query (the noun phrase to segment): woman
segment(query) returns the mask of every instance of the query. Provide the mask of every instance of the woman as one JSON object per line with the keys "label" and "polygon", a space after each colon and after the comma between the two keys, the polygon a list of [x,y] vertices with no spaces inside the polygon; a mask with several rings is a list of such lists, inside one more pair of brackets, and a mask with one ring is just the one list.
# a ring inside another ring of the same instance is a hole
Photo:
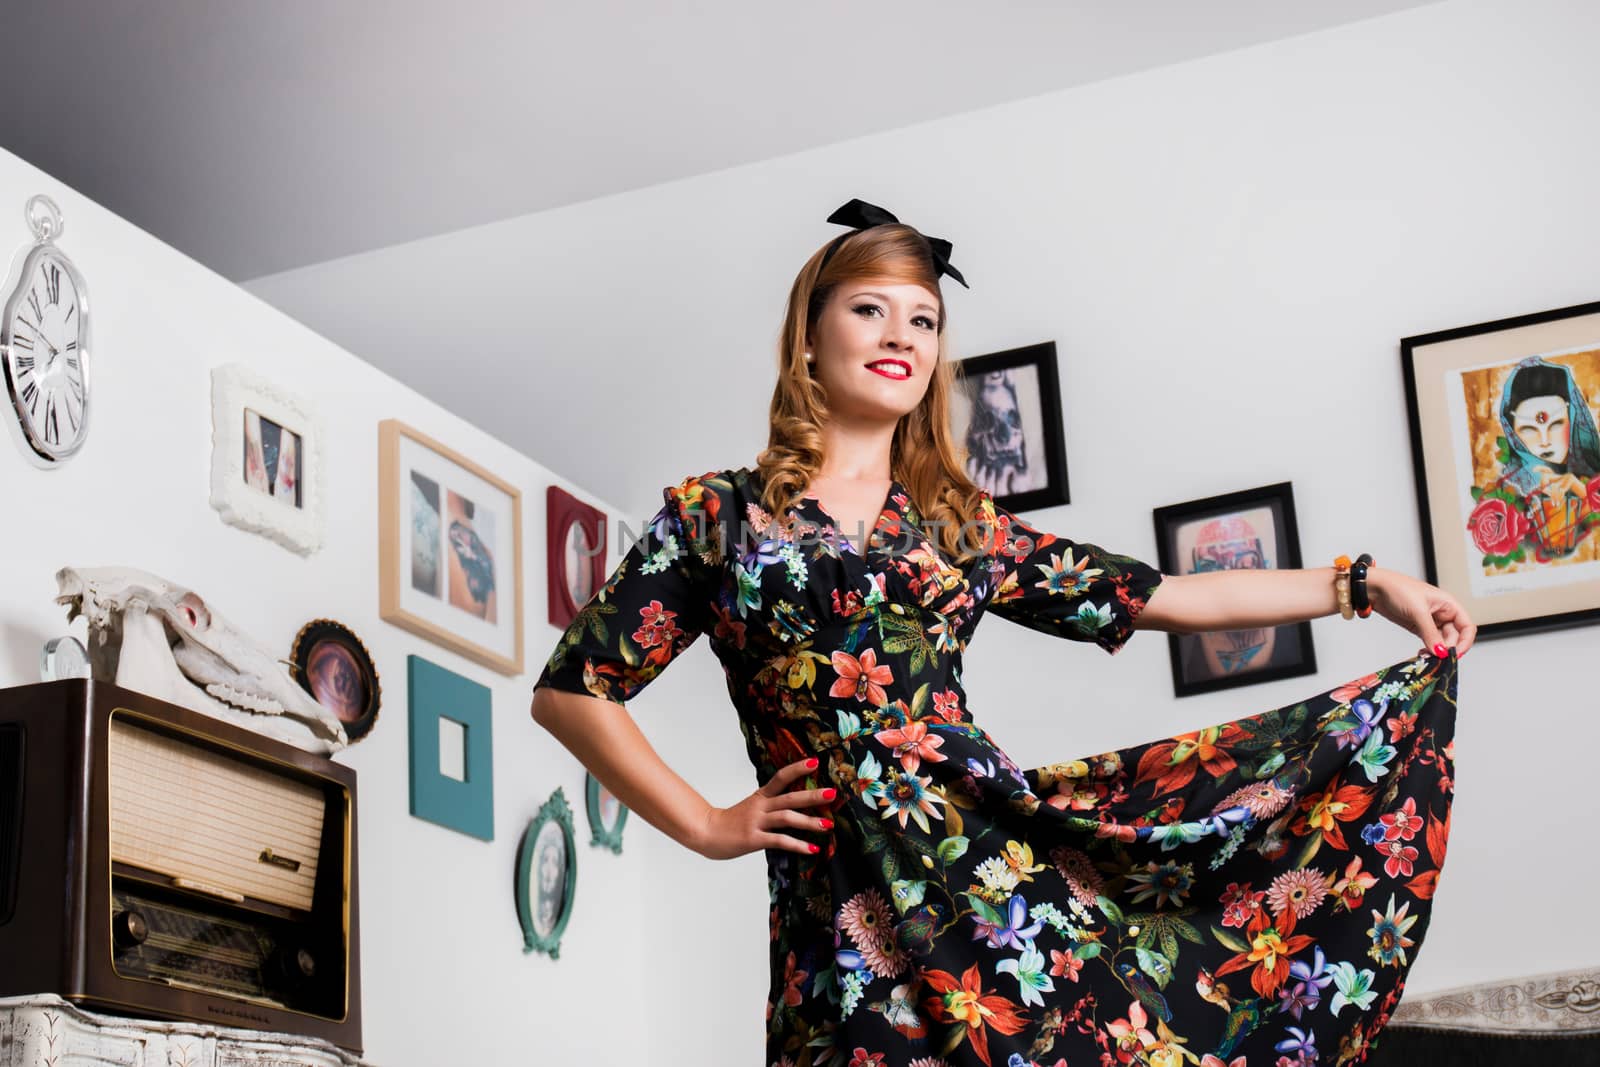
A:
{"label": "woman", "polygon": [[[855,200],[829,219],[853,227],[808,259],[791,291],[767,447],[755,465],[685,479],[560,641],[537,683],[532,713],[623,802],[679,842],[712,859],[765,850],[772,907],[766,1062],[770,1067],[1069,1063],[1253,1064],[1358,1058],[1393,1006],[1421,932],[1446,837],[1456,661],[1476,632],[1463,609],[1443,591],[1396,573],[1370,570],[1370,603],[1435,650],[1299,704],[1181,736],[1043,768],[1020,770],[970,717],[959,680],[962,651],[985,612],[1116,653],[1137,628],[1193,632],[1272,626],[1328,614],[1336,608],[1332,570],[1236,571],[1168,578],[1136,559],[1032,528],[969,481],[950,439],[941,273],[955,277],[947,245]],[[713,806],[660,761],[623,706],[704,631],[723,665],[760,788],[729,808]]]}
{"label": "woman", "polygon": [[1535,356],[1523,359],[1506,379],[1498,414],[1510,457],[1501,480],[1515,486],[1523,495],[1535,492],[1551,479],[1570,474],[1581,487],[1584,480],[1600,475],[1600,430],[1570,367]]}

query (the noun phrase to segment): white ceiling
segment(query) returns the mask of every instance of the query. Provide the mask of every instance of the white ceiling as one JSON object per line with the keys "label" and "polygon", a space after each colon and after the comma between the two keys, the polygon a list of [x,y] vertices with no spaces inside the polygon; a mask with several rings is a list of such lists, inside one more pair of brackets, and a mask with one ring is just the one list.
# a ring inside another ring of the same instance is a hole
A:
{"label": "white ceiling", "polygon": [[153,0],[140,4],[87,0],[8,0],[2,20],[7,55],[0,66],[0,144],[232,280],[241,281],[386,246],[718,170],[1004,102],[1423,5],[1419,0],[1178,0],[973,3],[968,0],[811,0],[799,4],[733,0],[679,3],[368,0]]}

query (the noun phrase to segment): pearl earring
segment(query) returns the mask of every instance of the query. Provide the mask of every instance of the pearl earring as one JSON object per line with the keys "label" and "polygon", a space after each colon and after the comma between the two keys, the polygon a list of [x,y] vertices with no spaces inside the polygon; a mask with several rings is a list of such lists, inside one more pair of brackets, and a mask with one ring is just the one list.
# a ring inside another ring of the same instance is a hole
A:
{"label": "pearl earring", "polygon": [[814,362],[814,353],[807,351],[804,355],[804,360],[808,363]]}

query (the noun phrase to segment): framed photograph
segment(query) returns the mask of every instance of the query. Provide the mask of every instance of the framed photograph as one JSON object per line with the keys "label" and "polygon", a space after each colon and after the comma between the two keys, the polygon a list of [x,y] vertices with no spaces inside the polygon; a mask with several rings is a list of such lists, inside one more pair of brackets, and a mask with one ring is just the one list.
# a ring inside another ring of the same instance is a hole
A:
{"label": "framed photograph", "polygon": [[211,506],[218,511],[223,521],[269,538],[304,556],[319,550],[324,536],[323,437],[319,420],[308,401],[278,387],[242,365],[230,364],[212,369],[212,421]]}
{"label": "framed photograph", "polygon": [[590,773],[586,773],[586,804],[589,823],[592,833],[591,846],[608,848],[619,855],[622,848],[622,829],[628,814],[628,809]]}
{"label": "framed photograph", "polygon": [[571,915],[575,896],[576,868],[576,850],[571,810],[561,788],[557,788],[525,829],[518,851],[515,888],[518,916],[524,939],[524,952],[542,952],[559,959],[559,943]]}
{"label": "framed photograph", "polygon": [[301,628],[292,645],[290,664],[297,681],[317,702],[337,716],[352,744],[367,735],[375,724],[381,704],[381,685],[371,655],[356,634],[341,623],[330,619],[316,619]]}
{"label": "framed photograph", "polygon": [[1462,601],[1484,637],[1545,631],[1600,621],[1600,312],[1598,302],[1401,339],[1401,349],[1427,578]]}
{"label": "framed photograph", "polygon": [[[1286,482],[1154,509],[1160,571],[1171,576],[1234,569],[1299,569],[1302,565],[1291,483]],[[1179,697],[1313,673],[1317,670],[1309,620],[1281,626],[1194,634],[1168,634],[1175,695]]]}
{"label": "framed photograph", "polygon": [[487,687],[414,655],[408,657],[410,814],[486,841],[493,841],[492,693]]}
{"label": "framed photograph", "polygon": [[510,483],[403,423],[390,419],[379,425],[379,553],[381,618],[508,676],[522,674],[524,667],[521,492]]}
{"label": "framed photograph", "polygon": [[554,626],[565,629],[605,580],[605,516],[603,512],[583,502],[559,487],[552,485],[547,488],[547,565],[549,600],[549,620]]}
{"label": "framed photograph", "polygon": [[951,398],[951,430],[955,444],[967,452],[967,474],[1003,507],[1017,511],[1070,503],[1055,342],[1046,342],[970,358],[956,364],[957,380]]}

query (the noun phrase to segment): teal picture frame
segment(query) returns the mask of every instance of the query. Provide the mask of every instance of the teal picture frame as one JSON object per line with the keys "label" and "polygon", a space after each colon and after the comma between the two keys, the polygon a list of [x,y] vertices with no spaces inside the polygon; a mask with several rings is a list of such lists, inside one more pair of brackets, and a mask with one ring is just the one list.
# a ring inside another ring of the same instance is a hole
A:
{"label": "teal picture frame", "polygon": [[522,837],[517,856],[515,884],[517,914],[524,940],[524,953],[541,952],[559,960],[559,944],[572,913],[575,897],[577,857],[572,812],[561,787],[557,787],[530,822]]}
{"label": "teal picture frame", "polygon": [[[408,659],[410,814],[488,842],[494,838],[493,789],[492,697],[489,688],[413,654]],[[464,727],[464,781],[443,773],[440,766],[440,720],[448,719]]]}
{"label": "teal picture frame", "polygon": [[602,784],[590,773],[586,773],[586,808],[592,835],[590,845],[609,849],[619,855],[622,850],[622,830],[627,818],[629,809],[618,799],[612,796],[616,809],[614,820],[608,824],[602,806]]}

